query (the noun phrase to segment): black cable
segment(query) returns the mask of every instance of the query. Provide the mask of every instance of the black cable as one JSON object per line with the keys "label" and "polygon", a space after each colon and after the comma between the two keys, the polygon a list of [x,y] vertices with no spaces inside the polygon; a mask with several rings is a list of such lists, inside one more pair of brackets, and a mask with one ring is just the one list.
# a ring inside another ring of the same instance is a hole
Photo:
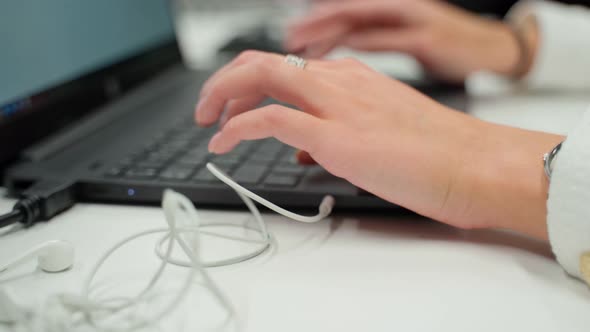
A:
{"label": "black cable", "polygon": [[17,210],[14,210],[4,215],[0,215],[0,228],[1,228],[20,222],[24,219],[24,216],[21,211]]}
{"label": "black cable", "polygon": [[27,228],[40,221],[46,221],[75,204],[75,197],[74,186],[70,183],[66,183],[54,181],[41,181],[22,193],[21,198],[14,206],[12,211],[4,215],[0,215],[0,227],[5,227],[20,222]]}

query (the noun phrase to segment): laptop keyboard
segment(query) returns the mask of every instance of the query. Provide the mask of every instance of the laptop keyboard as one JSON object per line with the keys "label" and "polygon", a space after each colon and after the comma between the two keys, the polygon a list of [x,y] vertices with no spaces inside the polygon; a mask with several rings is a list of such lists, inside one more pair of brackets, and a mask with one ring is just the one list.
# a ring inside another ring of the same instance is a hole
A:
{"label": "laptop keyboard", "polygon": [[209,153],[207,148],[209,140],[216,130],[212,128],[196,128],[191,118],[176,124],[171,129],[156,134],[154,138],[142,148],[130,154],[105,173],[105,176],[134,180],[143,180],[173,182],[188,182],[206,184],[219,183],[218,179],[213,176],[205,167],[207,162],[212,162],[229,174],[238,182],[247,186],[295,187],[306,172],[307,168],[296,163],[294,156],[295,150],[274,139],[269,139],[243,142],[229,154],[216,156]]}

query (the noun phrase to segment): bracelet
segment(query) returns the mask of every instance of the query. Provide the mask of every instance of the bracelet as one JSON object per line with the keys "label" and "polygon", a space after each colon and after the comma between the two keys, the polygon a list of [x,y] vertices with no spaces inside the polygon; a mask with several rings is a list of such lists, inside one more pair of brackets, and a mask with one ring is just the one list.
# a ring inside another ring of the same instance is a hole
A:
{"label": "bracelet", "polygon": [[548,179],[550,180],[552,175],[553,170],[553,166],[555,158],[561,149],[563,142],[561,142],[554,148],[543,156],[544,167],[545,173]]}

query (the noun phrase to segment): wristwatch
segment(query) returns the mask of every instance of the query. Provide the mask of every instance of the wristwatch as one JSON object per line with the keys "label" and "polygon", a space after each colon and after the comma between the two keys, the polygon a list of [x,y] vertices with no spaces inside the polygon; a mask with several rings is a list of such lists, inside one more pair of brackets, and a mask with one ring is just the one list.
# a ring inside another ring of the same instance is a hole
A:
{"label": "wristwatch", "polygon": [[548,179],[549,179],[550,181],[553,170],[553,165],[557,155],[561,149],[563,142],[561,142],[554,148],[549,152],[545,154],[543,158],[544,166],[545,173]]}

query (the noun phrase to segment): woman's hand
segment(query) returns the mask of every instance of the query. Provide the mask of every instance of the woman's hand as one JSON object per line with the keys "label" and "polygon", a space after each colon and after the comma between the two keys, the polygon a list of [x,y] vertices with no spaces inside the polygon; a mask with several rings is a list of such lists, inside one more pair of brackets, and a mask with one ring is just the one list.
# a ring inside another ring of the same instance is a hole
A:
{"label": "woman's hand", "polygon": [[429,0],[365,0],[361,1],[324,1],[314,7],[308,15],[292,25],[287,33],[285,48],[291,52],[302,52],[308,57],[321,57],[337,46],[344,46],[359,50],[374,51],[397,51],[412,55],[433,75],[444,80],[456,82],[462,81],[471,73],[482,70],[486,70],[505,75],[512,75],[519,64],[521,54],[517,41],[509,27],[504,23],[480,17],[441,1]]}
{"label": "woman's hand", "polygon": [[[217,122],[226,109],[226,123],[210,142],[209,150],[219,154],[230,152],[240,141],[274,137],[287,144],[306,151],[328,171],[378,196],[429,217],[463,228],[498,227],[512,228],[539,237],[545,237],[545,203],[547,190],[540,160],[543,153],[551,149],[561,137],[489,124],[447,108],[403,84],[378,73],[355,60],[311,61],[302,69],[285,63],[282,56],[251,51],[244,53],[209,79],[203,88],[195,116],[199,124],[209,126]],[[301,111],[278,105],[267,106],[253,110],[254,102],[268,96],[298,107]]]}

